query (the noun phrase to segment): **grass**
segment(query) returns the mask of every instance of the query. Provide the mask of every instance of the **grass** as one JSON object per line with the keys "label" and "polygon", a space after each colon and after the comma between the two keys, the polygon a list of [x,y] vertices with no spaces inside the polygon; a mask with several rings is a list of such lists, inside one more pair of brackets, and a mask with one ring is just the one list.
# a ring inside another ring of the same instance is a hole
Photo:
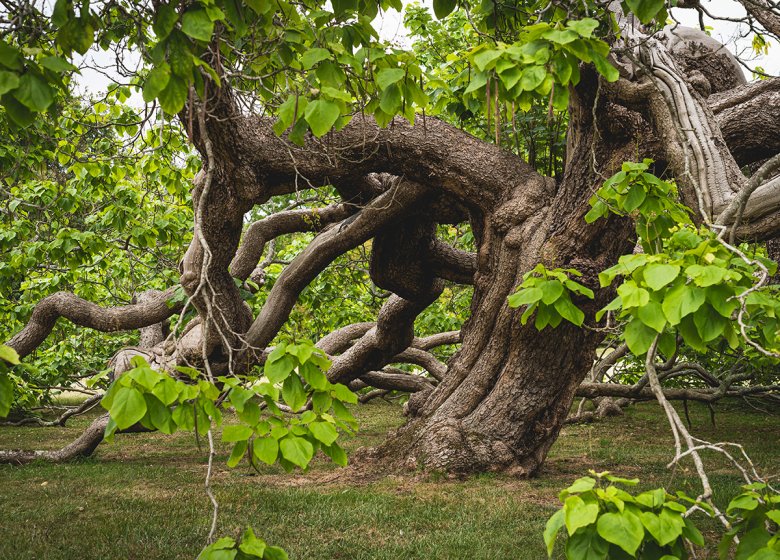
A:
{"label": "grass", "polygon": [[[339,469],[319,458],[309,473],[287,475],[278,468],[264,468],[256,475],[244,467],[226,468],[227,446],[221,446],[213,483],[220,505],[218,534],[236,536],[248,525],[270,543],[284,547],[293,559],[538,559],[546,558],[541,536],[546,519],[558,508],[557,492],[591,468],[642,479],[641,489],[662,486],[696,495],[697,486],[688,464],[671,471],[664,466],[671,456],[671,436],[657,405],[649,403],[632,406],[624,416],[589,425],[565,427],[540,477],[523,481],[499,475],[482,475],[456,481],[440,474],[411,473],[391,476],[369,476]],[[117,437],[114,444],[103,444],[93,458],[66,465],[35,464],[24,467],[0,466],[0,559],[167,559],[194,558],[203,546],[212,514],[202,486],[206,470],[206,452],[198,449],[191,434],[134,434]],[[706,439],[742,442],[764,475],[780,473],[780,434],[777,417],[720,403],[714,428],[705,407],[690,406],[694,434]],[[345,444],[349,452],[381,442],[387,431],[404,423],[399,406],[376,401],[355,409],[362,430]],[[55,448],[72,440],[91,419],[79,417],[65,428],[0,428],[0,448]],[[735,495],[741,482],[722,460],[710,456],[707,464],[718,496]],[[715,525],[704,523],[707,534],[713,541]]]}

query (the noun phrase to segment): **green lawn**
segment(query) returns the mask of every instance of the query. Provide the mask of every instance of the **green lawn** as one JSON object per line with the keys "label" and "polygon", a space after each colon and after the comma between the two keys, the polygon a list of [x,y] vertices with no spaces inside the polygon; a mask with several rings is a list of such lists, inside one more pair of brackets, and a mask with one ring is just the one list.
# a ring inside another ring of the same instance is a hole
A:
{"label": "green lawn", "polygon": [[[416,473],[388,476],[337,468],[319,459],[308,474],[286,474],[278,468],[264,468],[259,475],[242,466],[231,470],[224,465],[227,447],[223,446],[213,481],[220,508],[218,535],[238,535],[247,524],[270,543],[284,547],[293,559],[541,559],[546,557],[541,537],[546,518],[557,509],[557,491],[591,468],[642,479],[642,487],[662,486],[698,493],[689,465],[669,471],[664,466],[671,456],[671,436],[656,403],[633,406],[625,416],[590,425],[565,427],[540,478],[519,480],[497,475],[484,475],[456,481],[440,475]],[[167,559],[194,558],[204,544],[212,512],[202,486],[206,470],[206,452],[198,449],[192,435],[133,434],[117,436],[114,444],[103,444],[92,459],[65,465],[0,466],[0,559]],[[716,428],[711,425],[707,408],[691,405],[693,433],[707,439],[742,441],[764,476],[780,473],[780,423],[777,416],[768,416],[745,406],[717,405]],[[387,431],[404,422],[399,406],[377,401],[354,409],[362,427],[358,435],[345,443],[348,451],[380,442]],[[90,419],[81,417],[65,428],[0,428],[0,448],[54,448],[70,441]],[[736,492],[741,482],[722,460],[712,457],[708,463],[717,493],[725,497]],[[707,534],[713,541],[715,525],[703,523]]]}

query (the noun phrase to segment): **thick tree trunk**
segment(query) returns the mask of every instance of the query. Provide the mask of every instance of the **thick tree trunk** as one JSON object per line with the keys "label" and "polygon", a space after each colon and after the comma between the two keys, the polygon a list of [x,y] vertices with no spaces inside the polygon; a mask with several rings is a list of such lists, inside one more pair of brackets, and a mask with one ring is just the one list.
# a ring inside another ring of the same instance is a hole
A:
{"label": "thick tree trunk", "polygon": [[[447,376],[433,392],[411,397],[409,410],[414,417],[408,426],[380,449],[378,453],[397,457],[404,454],[406,464],[457,472],[503,470],[529,476],[538,471],[568,415],[574,393],[591,366],[600,336],[565,322],[558,327],[538,332],[532,324],[520,326],[521,309],[510,309],[506,299],[522,281],[522,275],[541,261],[548,267],[578,268],[584,275],[581,281],[596,288],[598,271],[631,249],[629,223],[618,219],[587,225],[583,219],[588,207],[587,201],[603,178],[589,170],[595,156],[599,171],[610,175],[623,160],[631,157],[619,137],[611,138],[616,144],[606,146],[595,130],[592,115],[596,84],[582,85],[571,109],[567,172],[557,191],[549,181],[536,187],[550,191],[547,196],[529,197],[526,186],[521,198],[511,191],[496,211],[487,216],[479,250],[472,315],[463,330],[463,349],[451,360]],[[597,302],[577,301],[590,321],[607,294],[602,294]],[[533,208],[518,201],[545,201]]]}

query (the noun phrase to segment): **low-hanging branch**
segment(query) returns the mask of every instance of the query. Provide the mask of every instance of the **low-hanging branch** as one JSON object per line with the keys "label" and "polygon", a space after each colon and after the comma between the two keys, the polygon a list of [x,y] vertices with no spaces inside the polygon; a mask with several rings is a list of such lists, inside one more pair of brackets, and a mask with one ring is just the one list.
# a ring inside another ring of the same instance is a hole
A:
{"label": "low-hanging branch", "polygon": [[138,329],[156,324],[167,319],[182,310],[183,303],[171,301],[177,290],[176,286],[138,303],[124,306],[105,308],[81,298],[70,292],[59,292],[45,298],[36,305],[27,324],[6,344],[15,349],[22,359],[35,350],[49,335],[60,317],[64,317],[77,325],[105,332],[114,332]]}

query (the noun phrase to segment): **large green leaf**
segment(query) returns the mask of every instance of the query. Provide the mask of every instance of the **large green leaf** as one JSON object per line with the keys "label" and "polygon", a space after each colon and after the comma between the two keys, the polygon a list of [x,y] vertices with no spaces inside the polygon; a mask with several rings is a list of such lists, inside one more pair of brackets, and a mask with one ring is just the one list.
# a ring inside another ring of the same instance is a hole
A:
{"label": "large green leaf", "polygon": [[318,99],[308,104],[305,111],[305,118],[309,125],[313,134],[318,138],[329,132],[339,117],[341,112],[339,105],[334,101],[322,99]]}
{"label": "large green leaf", "polygon": [[438,19],[442,19],[451,13],[455,9],[456,5],[456,0],[433,0],[433,5],[434,13]]}
{"label": "large green leaf", "polygon": [[324,445],[329,446],[335,442],[338,437],[338,433],[334,426],[331,423],[323,421],[317,421],[312,423],[308,426],[311,432],[317,440],[323,443]]}
{"label": "large green leaf", "polygon": [[296,412],[306,404],[307,396],[299,377],[296,375],[290,375],[285,379],[282,390],[282,396],[284,400],[291,409]]}
{"label": "large green leaf", "polygon": [[642,524],[661,546],[668,544],[676,540],[682,533],[684,526],[682,515],[664,508],[658,516],[652,512],[641,512],[640,517]]}
{"label": "large green leaf", "polygon": [[624,332],[625,341],[633,354],[637,356],[641,356],[647,352],[658,333],[654,329],[635,319],[628,324]]}
{"label": "large green leaf", "polygon": [[271,383],[277,383],[282,381],[288,377],[295,367],[295,361],[293,357],[284,353],[282,356],[275,359],[273,355],[269,356],[264,366],[264,373],[265,375]]}
{"label": "large green leaf", "polygon": [[119,428],[123,430],[128,428],[135,424],[143,418],[147,410],[147,406],[143,394],[133,387],[123,387],[118,390],[114,396],[110,412],[111,416],[114,420]]}
{"label": "large green leaf", "polygon": [[667,323],[660,304],[655,301],[649,301],[648,303],[637,310],[637,316],[643,323],[654,330],[659,333],[662,333]]}
{"label": "large green leaf", "polygon": [[271,465],[276,461],[279,450],[279,444],[277,440],[272,437],[266,437],[262,438],[256,439],[253,442],[253,452],[255,457],[266,464]]}
{"label": "large green leaf", "polygon": [[171,75],[166,87],[159,93],[159,101],[162,108],[165,113],[173,115],[182,110],[188,96],[188,86],[185,80],[175,75]]}
{"label": "large green leaf", "polygon": [[650,264],[644,269],[643,274],[645,281],[649,287],[656,291],[659,290],[673,281],[679,275],[680,267],[676,265],[672,265],[657,263]]}
{"label": "large green leaf", "polygon": [[312,458],[314,453],[314,449],[311,443],[304,438],[293,436],[288,436],[280,441],[280,448],[282,456],[288,461],[298,466],[303,469],[307,467]]}
{"label": "large green leaf", "polygon": [[571,559],[582,560],[604,560],[607,556],[609,546],[598,533],[595,526],[590,526],[571,535],[566,544],[566,557]]}
{"label": "large green leaf", "polygon": [[543,535],[549,557],[551,557],[557,535],[559,531],[564,525],[565,521],[564,516],[564,510],[560,509],[547,521]]}
{"label": "large green leaf", "polygon": [[186,11],[182,17],[182,25],[181,30],[187,35],[195,39],[206,42],[210,41],[214,30],[214,23],[209,16],[206,10],[199,8],[194,8]]}
{"label": "large green leaf", "polygon": [[607,541],[620,547],[629,554],[633,556],[643,540],[644,536],[644,528],[639,518],[627,509],[620,513],[606,513],[600,516],[597,523],[598,534]]}
{"label": "large green leaf", "polygon": [[20,363],[19,355],[15,349],[9,346],[4,345],[0,344],[0,359],[1,359],[13,365],[16,365]]}
{"label": "large green leaf", "polygon": [[0,418],[4,418],[9,414],[11,406],[13,402],[14,394],[14,385],[8,374],[0,372]]}
{"label": "large green leaf", "polygon": [[20,82],[18,77],[15,73],[11,72],[4,71],[0,71],[0,95],[1,95],[18,87]]}
{"label": "large green leaf", "polygon": [[679,324],[682,318],[698,310],[705,301],[705,295],[704,291],[690,284],[680,283],[669,291],[666,295],[662,304],[663,311],[671,325],[675,325]]}
{"label": "large green leaf", "polygon": [[599,509],[598,503],[594,501],[586,502],[578,495],[566,497],[564,508],[564,519],[567,530],[570,537],[578,529],[594,523],[598,517]]}
{"label": "large green leaf", "polygon": [[649,23],[658,13],[664,6],[664,0],[626,0],[626,3],[629,7],[632,13],[634,13],[643,24]]}
{"label": "large green leaf", "polygon": [[393,84],[394,84],[402,80],[405,74],[405,70],[401,68],[385,68],[377,72],[375,79],[378,86],[382,90]]}
{"label": "large green leaf", "polygon": [[53,92],[50,86],[41,78],[28,72],[20,77],[18,82],[18,86],[13,94],[16,99],[30,110],[38,112],[44,111],[51,105],[54,100]]}
{"label": "large green leaf", "polygon": [[331,56],[331,52],[327,49],[314,47],[308,50],[301,56],[300,60],[304,69],[309,69],[319,62],[329,58]]}
{"label": "large green leaf", "polygon": [[231,425],[225,427],[222,434],[222,440],[225,442],[233,442],[247,440],[253,435],[253,429],[245,425]]}
{"label": "large green leaf", "polygon": [[554,304],[555,309],[563,318],[577,326],[581,326],[584,320],[584,312],[574,305],[574,304],[566,293],[564,296],[556,300]]}
{"label": "large green leaf", "polygon": [[525,91],[532,91],[541,85],[547,74],[546,69],[541,66],[530,66],[524,70],[520,82],[520,87]]}
{"label": "large green leaf", "polygon": [[164,64],[151,70],[144,81],[143,92],[143,97],[144,101],[149,102],[153,100],[163,91],[170,81],[171,75],[169,64]]}

